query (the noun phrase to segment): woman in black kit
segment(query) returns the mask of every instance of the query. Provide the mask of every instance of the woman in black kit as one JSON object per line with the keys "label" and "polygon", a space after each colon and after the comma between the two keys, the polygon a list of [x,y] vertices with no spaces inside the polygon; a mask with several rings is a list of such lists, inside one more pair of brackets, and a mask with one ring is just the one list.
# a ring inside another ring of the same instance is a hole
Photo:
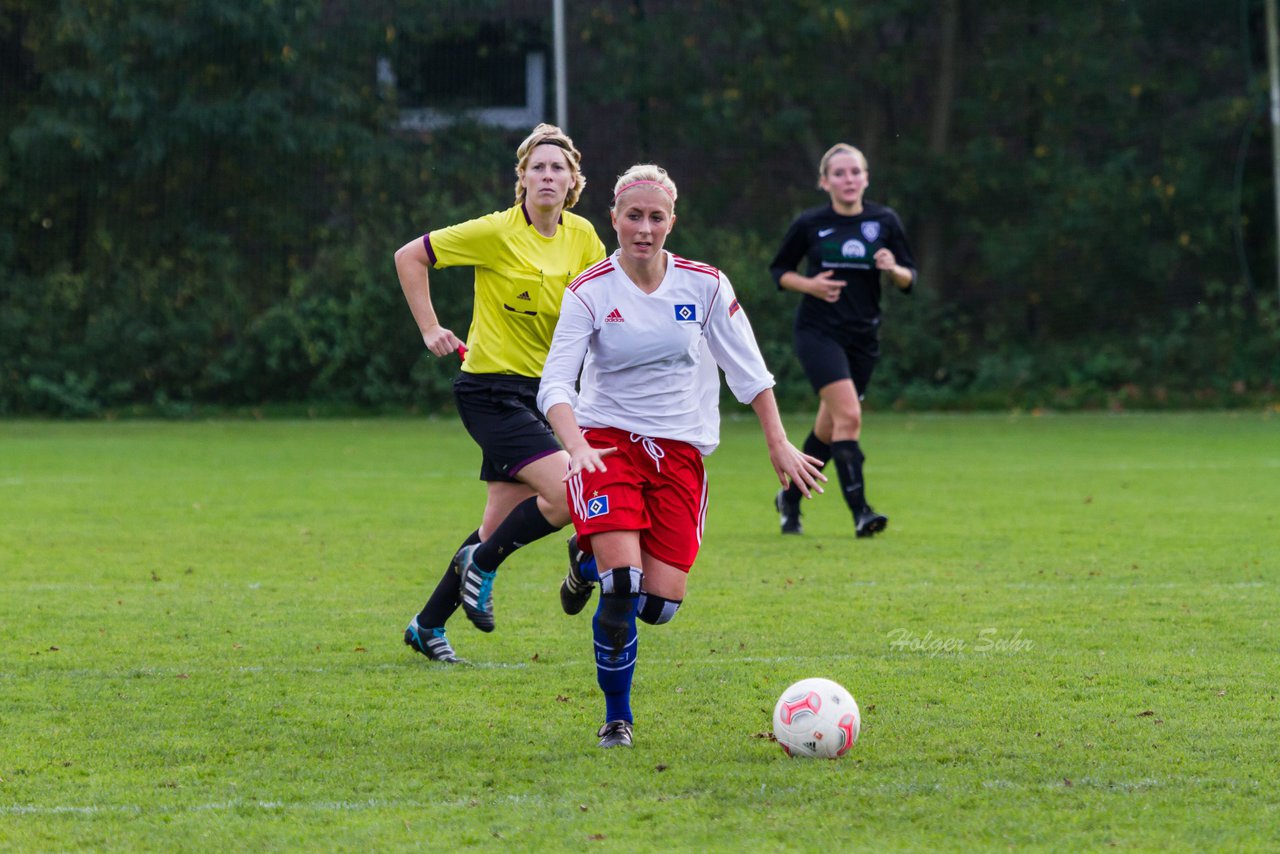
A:
{"label": "woman in black kit", "polygon": [[[859,446],[862,417],[861,398],[866,392],[879,355],[880,293],[885,278],[903,292],[910,292],[916,278],[916,268],[901,220],[891,208],[862,200],[869,181],[868,163],[860,150],[841,142],[827,151],[819,163],[819,188],[827,192],[831,203],[803,212],[793,221],[769,269],[779,288],[803,294],[796,314],[793,337],[797,355],[820,401],[814,426],[803,447],[805,453],[824,461],[833,459],[845,499],[853,515],[857,537],[869,537],[885,529],[888,519],[867,504],[863,467],[864,456]],[[784,534],[801,534],[800,492],[794,485],[779,492],[775,500]],[[805,275],[796,271],[801,261],[807,261]]]}

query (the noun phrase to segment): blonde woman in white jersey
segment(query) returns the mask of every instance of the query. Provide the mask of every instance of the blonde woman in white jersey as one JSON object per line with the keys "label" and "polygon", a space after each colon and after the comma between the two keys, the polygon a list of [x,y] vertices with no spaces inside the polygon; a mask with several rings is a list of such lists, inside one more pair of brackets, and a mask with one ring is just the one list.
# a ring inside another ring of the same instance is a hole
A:
{"label": "blonde woman in white jersey", "polygon": [[676,186],[664,170],[654,165],[635,165],[617,180],[611,216],[620,249],[578,276],[566,291],[539,390],[538,403],[571,460],[566,484],[579,546],[597,560],[572,569],[561,590],[566,612],[578,613],[598,580],[602,591],[593,623],[598,682],[606,698],[605,722],[597,734],[600,747],[632,746],[630,691],[637,651],[636,621],[659,625],[670,620],[684,599],[688,574],[699,549],[707,504],[707,484],[702,459],[719,444],[718,365],[736,398],[754,409],[764,431],[771,463],[781,484],[797,483],[804,494],[820,490],[818,463],[788,442],[772,391],[773,381],[728,279],[717,268],[665,252],[663,243],[675,224]]}

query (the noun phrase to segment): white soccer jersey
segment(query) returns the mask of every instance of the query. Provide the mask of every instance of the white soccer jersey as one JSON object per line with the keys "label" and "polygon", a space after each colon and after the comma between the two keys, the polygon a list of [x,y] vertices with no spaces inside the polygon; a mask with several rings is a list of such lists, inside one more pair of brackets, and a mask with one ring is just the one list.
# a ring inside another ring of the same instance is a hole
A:
{"label": "white soccer jersey", "polygon": [[[705,455],[713,451],[719,442],[719,365],[735,398],[746,405],[775,383],[761,355],[745,312],[741,311],[727,276],[710,266],[668,253],[665,277],[655,292],[646,295],[621,269],[617,252],[582,273],[566,290],[538,393],[538,405],[544,413],[558,402],[571,405],[581,427],[609,426],[645,436],[688,442]],[[576,391],[581,373],[581,392]]]}

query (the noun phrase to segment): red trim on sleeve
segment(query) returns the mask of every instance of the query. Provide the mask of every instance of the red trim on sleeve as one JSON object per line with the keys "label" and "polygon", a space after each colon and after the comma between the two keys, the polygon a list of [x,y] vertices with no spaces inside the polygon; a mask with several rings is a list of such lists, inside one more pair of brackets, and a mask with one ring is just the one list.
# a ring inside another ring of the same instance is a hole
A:
{"label": "red trim on sleeve", "polygon": [[584,271],[569,285],[568,290],[576,292],[578,287],[588,281],[611,272],[613,268],[611,256],[606,258]]}
{"label": "red trim on sleeve", "polygon": [[719,279],[720,271],[716,268],[712,266],[701,262],[691,261],[678,255],[674,257],[675,267],[701,273]]}
{"label": "red trim on sleeve", "polygon": [[583,306],[588,312],[592,319],[593,324],[595,321],[595,317],[594,313],[589,305],[574,291],[570,291],[574,297],[578,299]]}
{"label": "red trim on sleeve", "polygon": [[[708,301],[706,314],[701,324],[704,329],[709,322],[721,288],[721,282],[718,276],[717,270],[717,281],[710,300]],[[706,273],[705,269],[697,271]],[[685,268],[688,269],[695,269],[693,268]]]}

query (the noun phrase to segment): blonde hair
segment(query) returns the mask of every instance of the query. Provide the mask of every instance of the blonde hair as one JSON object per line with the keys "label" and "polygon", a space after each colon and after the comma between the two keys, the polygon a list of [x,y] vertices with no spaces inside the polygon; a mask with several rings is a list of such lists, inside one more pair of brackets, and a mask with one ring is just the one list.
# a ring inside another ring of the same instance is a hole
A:
{"label": "blonde hair", "polygon": [[576,205],[586,184],[586,180],[581,170],[581,154],[568,135],[557,126],[540,122],[517,148],[515,199],[516,204],[523,204],[526,197],[526,189],[523,184],[523,179],[534,150],[537,146],[545,144],[553,145],[563,150],[574,180],[567,193],[564,208],[569,209]]}
{"label": "blonde hair", "polygon": [[673,208],[678,195],[678,191],[674,182],[663,168],[654,164],[637,164],[632,166],[619,176],[614,186],[614,196],[611,208],[616,207],[617,200],[621,193],[638,184],[659,187],[668,195],[672,203]]}
{"label": "blonde hair", "polygon": [[825,152],[820,160],[818,170],[819,183],[817,188],[822,189],[822,181],[826,176],[830,161],[835,156],[839,154],[852,154],[860,160],[864,171],[869,169],[866,157],[859,149],[847,143],[837,143]]}

